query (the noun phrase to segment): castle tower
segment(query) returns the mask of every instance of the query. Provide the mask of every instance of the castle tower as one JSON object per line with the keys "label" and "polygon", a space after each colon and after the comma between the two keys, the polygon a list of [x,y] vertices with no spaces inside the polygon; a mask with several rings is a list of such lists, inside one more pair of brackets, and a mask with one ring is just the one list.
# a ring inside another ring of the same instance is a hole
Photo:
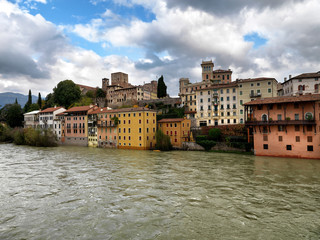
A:
{"label": "castle tower", "polygon": [[214,64],[211,59],[210,61],[202,61],[201,68],[202,66],[202,81],[211,81],[209,80],[213,79],[213,70]]}
{"label": "castle tower", "polygon": [[109,79],[107,78],[103,78],[102,81],[102,90],[106,92],[107,88],[108,85],[109,87]]}
{"label": "castle tower", "polygon": [[128,82],[128,74],[120,72],[115,72],[117,73],[111,73],[111,83],[112,85],[116,85],[120,86],[124,88],[126,88],[130,86]]}

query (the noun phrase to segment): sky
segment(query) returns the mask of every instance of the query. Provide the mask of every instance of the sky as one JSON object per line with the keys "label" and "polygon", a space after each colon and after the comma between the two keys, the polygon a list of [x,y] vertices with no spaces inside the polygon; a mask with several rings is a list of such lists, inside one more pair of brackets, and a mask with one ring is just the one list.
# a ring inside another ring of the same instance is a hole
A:
{"label": "sky", "polygon": [[129,74],[129,82],[137,85],[156,80],[163,74],[170,96],[177,96],[179,89],[179,78],[189,78],[192,83],[201,81],[201,60],[213,60],[216,69],[229,69],[233,71],[232,79],[262,77],[274,77],[281,83],[286,76],[320,71],[320,16],[320,0],[314,0],[186,0],[0,0],[0,92],[14,92],[26,94],[30,88],[35,96],[39,92],[45,97],[61,80],[70,79],[76,83],[101,88],[101,78],[111,78],[112,72],[124,72]]}

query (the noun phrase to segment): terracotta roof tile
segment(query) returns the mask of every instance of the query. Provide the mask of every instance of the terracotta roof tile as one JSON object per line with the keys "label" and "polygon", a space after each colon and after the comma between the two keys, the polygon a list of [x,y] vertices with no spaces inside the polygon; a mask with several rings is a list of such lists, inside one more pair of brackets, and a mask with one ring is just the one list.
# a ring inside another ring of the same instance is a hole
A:
{"label": "terracotta roof tile", "polygon": [[299,75],[292,78],[290,79],[297,79],[312,78],[320,78],[320,70],[319,72],[309,73],[304,73]]}
{"label": "terracotta roof tile", "polygon": [[248,102],[243,105],[245,105],[249,106],[250,105],[270,104],[277,103],[297,102],[301,102],[320,101],[320,94],[308,94],[310,95],[292,96],[273,97],[271,98],[259,99]]}
{"label": "terracotta roof tile", "polygon": [[48,113],[53,112],[62,108],[63,107],[55,107],[51,108],[48,108],[41,111],[40,113]]}
{"label": "terracotta roof tile", "polygon": [[237,83],[250,82],[258,81],[269,80],[273,80],[278,81],[274,78],[262,77],[258,78],[254,78],[242,79],[237,79],[236,81]]}
{"label": "terracotta roof tile", "polygon": [[138,112],[145,111],[156,112],[156,110],[151,109],[143,107],[138,107],[136,108],[126,108],[114,109],[100,108],[90,113],[90,114],[107,113],[115,113],[132,112]]}
{"label": "terracotta roof tile", "polygon": [[65,113],[74,112],[80,112],[87,111],[93,107],[94,106],[80,106],[78,107],[73,107],[69,109],[66,111],[65,112]]}
{"label": "terracotta roof tile", "polygon": [[162,119],[158,121],[158,123],[162,123],[177,122],[181,122],[186,119],[182,118],[170,118],[168,119]]}

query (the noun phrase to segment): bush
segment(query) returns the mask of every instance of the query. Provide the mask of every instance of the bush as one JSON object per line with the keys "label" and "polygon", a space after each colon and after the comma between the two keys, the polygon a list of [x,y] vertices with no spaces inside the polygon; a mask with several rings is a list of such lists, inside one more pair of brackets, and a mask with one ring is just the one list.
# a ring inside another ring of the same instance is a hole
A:
{"label": "bush", "polygon": [[172,145],[169,136],[164,134],[161,130],[157,130],[156,135],[156,149],[164,151],[167,151],[172,150]]}
{"label": "bush", "polygon": [[221,137],[221,130],[218,128],[213,128],[209,130],[209,132],[208,139],[210,140],[214,140],[216,141],[220,139]]}
{"label": "bush", "polygon": [[0,142],[13,142],[13,138],[12,135],[13,137],[12,129],[9,127],[5,126],[1,124],[0,125]]}
{"label": "bush", "polygon": [[14,128],[13,141],[16,145],[25,145],[24,130],[21,128],[16,128],[15,130]]}
{"label": "bush", "polygon": [[201,141],[208,140],[208,137],[205,135],[198,135],[196,138],[196,142]]}
{"label": "bush", "polygon": [[208,151],[217,144],[215,143],[217,142],[210,140],[200,140],[202,141],[197,141],[196,143],[205,148],[206,151]]}

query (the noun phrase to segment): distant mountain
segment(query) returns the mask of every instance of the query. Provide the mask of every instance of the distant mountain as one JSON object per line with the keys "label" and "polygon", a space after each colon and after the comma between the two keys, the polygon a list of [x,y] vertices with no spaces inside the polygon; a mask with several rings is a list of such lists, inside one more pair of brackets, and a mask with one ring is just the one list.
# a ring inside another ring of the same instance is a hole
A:
{"label": "distant mountain", "polygon": [[[4,93],[0,93],[0,108],[4,107],[4,105],[8,104],[15,103],[16,97],[18,102],[23,108],[28,99],[28,95],[19,94],[19,93],[6,92]],[[32,101],[33,103],[37,103],[38,97],[33,95],[32,96]]]}

